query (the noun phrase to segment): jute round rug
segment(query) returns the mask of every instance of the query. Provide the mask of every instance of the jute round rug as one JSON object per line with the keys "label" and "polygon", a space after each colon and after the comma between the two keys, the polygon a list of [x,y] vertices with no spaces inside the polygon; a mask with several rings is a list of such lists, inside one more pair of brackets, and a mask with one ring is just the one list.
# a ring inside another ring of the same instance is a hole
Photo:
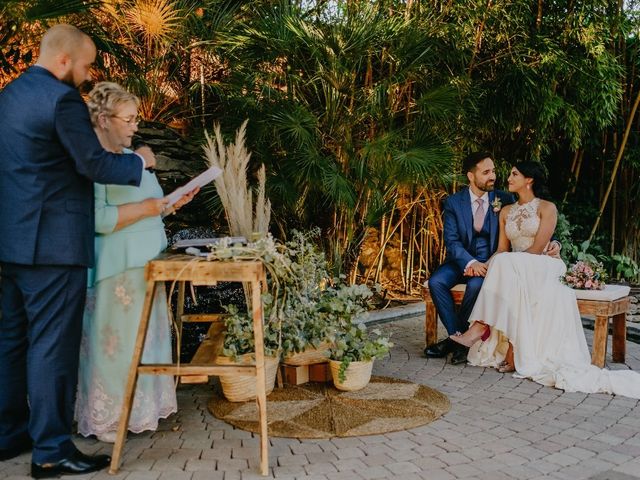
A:
{"label": "jute round rug", "polygon": [[[297,438],[321,438],[344,437],[377,434],[408,429],[427,424],[449,411],[450,405],[448,398],[440,392],[425,386],[387,377],[372,377],[368,386],[357,392],[340,392],[330,383],[310,383],[297,386],[286,385],[281,389],[277,388],[268,396],[267,407],[268,429],[269,436]],[[255,401],[236,403],[226,401],[218,385],[214,391],[214,396],[207,406],[214,416],[244,430],[259,432],[257,405]]]}

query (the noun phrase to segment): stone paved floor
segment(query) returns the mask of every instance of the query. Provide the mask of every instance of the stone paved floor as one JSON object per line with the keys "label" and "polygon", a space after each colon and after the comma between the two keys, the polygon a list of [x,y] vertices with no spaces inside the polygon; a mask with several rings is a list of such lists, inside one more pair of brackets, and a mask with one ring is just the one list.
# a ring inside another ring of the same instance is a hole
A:
{"label": "stone paved floor", "polygon": [[[376,362],[374,373],[406,379],[436,388],[450,396],[452,410],[442,418],[428,425],[408,431],[373,436],[323,440],[270,439],[270,478],[319,480],[396,478],[433,480],[461,478],[498,480],[534,478],[620,480],[640,478],[640,401],[621,397],[567,393],[485,369],[467,366],[452,366],[439,359],[422,358],[423,340],[422,317],[415,317],[378,326],[391,335],[396,345],[388,359]],[[212,417],[205,408],[209,397],[207,385],[179,388],[179,413],[161,424],[160,430],[152,434],[131,435],[125,447],[124,464],[116,478],[102,472],[75,478],[145,480],[234,480],[266,478],[258,475],[258,439],[251,434],[234,428]],[[27,453],[11,461],[0,463],[0,480],[23,480],[28,473],[30,457]],[[76,443],[85,451],[109,453],[111,447],[91,439],[77,439]],[[627,365],[640,372],[640,345],[628,343]],[[627,368],[614,363],[610,368]]]}

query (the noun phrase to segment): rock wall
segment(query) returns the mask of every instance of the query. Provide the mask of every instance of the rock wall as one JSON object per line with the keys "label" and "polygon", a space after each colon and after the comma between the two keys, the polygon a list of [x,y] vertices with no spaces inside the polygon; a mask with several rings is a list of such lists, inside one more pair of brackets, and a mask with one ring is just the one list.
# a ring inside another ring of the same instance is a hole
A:
{"label": "rock wall", "polygon": [[[134,140],[134,144],[143,143],[151,147],[157,158],[156,174],[166,195],[209,167],[204,158],[201,142],[183,137],[176,131],[164,125],[147,122],[142,123]],[[212,227],[217,231],[224,226],[214,225],[213,215],[208,205],[209,201],[214,194],[214,188],[210,186],[204,189],[191,203],[181,209],[177,214],[166,217],[164,221],[167,229],[169,238],[175,233],[183,228]]]}

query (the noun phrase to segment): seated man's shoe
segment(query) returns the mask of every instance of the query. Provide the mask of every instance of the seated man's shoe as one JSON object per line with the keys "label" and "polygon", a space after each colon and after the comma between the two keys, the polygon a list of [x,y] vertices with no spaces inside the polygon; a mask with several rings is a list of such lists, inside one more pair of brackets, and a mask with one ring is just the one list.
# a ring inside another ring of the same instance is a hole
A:
{"label": "seated man's shoe", "polygon": [[457,346],[453,351],[450,362],[453,365],[457,365],[466,363],[468,354],[469,348],[462,346]]}
{"label": "seated man's shoe", "polygon": [[111,461],[111,457],[107,455],[98,455],[92,456],[86,455],[76,449],[70,456],[55,463],[39,465],[34,463],[31,464],[31,476],[36,479],[49,478],[53,478],[65,475],[84,474],[100,470],[108,466]]}
{"label": "seated man's shoe", "polygon": [[441,358],[445,357],[448,353],[452,351],[456,345],[455,343],[448,338],[447,338],[425,348],[424,355],[428,358]]}
{"label": "seated man's shoe", "polygon": [[18,456],[31,450],[32,446],[31,440],[29,439],[21,442],[10,448],[4,449],[0,449],[0,461],[4,461],[9,460]]}

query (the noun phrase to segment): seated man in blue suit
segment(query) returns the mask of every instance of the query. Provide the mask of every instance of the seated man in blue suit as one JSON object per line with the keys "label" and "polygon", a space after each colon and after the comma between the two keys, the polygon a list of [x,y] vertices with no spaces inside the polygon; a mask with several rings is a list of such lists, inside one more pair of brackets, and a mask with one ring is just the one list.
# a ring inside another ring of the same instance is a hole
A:
{"label": "seated man in blue suit", "polygon": [[33,448],[31,474],[35,478],[56,477],[63,474],[82,474],[105,468],[111,459],[106,455],[89,456],[78,451],[71,440],[72,425],[77,384],[79,350],[88,268],[94,262],[94,181],[106,184],[139,185],[143,168],[155,166],[155,157],[147,146],[132,154],[112,154],[102,148],[92,127],[87,107],[77,90],[78,86],[91,78],[90,69],[96,57],[96,48],[90,38],[74,26],[59,24],[47,31],[42,39],[38,62],[0,92],[0,242],[0,264],[2,279],[2,316],[0,320],[0,460],[7,460]]}
{"label": "seated man in blue suit", "polygon": [[[434,271],[428,281],[429,289],[437,312],[449,335],[468,330],[468,320],[487,272],[489,258],[497,249],[499,230],[499,211],[502,206],[512,204],[515,200],[510,193],[494,190],[496,178],[495,167],[490,154],[486,152],[475,152],[466,157],[463,162],[463,169],[469,181],[469,186],[450,196],[444,202],[443,215],[444,219],[443,234],[446,251],[446,257],[444,263]],[[432,358],[441,358],[452,352],[451,364],[465,363],[469,349],[447,338],[425,349],[425,356]],[[466,289],[460,308],[456,311],[450,289],[458,283],[466,283]],[[557,255],[560,247],[558,242],[551,242],[548,255]]]}

